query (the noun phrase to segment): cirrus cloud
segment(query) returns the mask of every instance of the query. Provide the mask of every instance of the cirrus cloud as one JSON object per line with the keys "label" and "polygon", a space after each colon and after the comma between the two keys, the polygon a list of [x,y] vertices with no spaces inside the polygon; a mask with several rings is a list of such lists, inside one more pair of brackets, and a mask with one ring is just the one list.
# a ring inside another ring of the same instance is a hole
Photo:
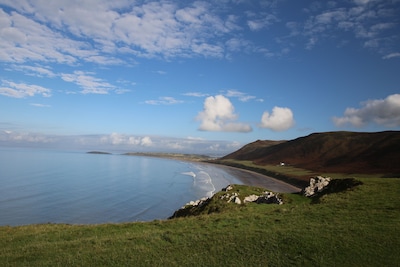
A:
{"label": "cirrus cloud", "polygon": [[344,117],[334,117],[333,120],[336,126],[341,126],[349,124],[355,127],[361,127],[369,123],[374,123],[388,127],[396,127],[400,126],[400,94],[394,94],[382,99],[370,100],[361,103],[362,108],[347,108],[344,113]]}
{"label": "cirrus cloud", "polygon": [[284,107],[279,107],[275,106],[273,109],[271,114],[267,111],[264,112],[261,119],[261,123],[259,126],[262,128],[266,128],[270,129],[274,131],[283,131],[287,130],[293,126],[294,124],[294,120],[293,113],[290,108]]}
{"label": "cirrus cloud", "polygon": [[236,122],[237,116],[234,111],[234,107],[228,98],[222,95],[217,95],[215,96],[210,96],[205,99],[204,104],[203,111],[200,112],[197,117],[197,120],[201,121],[201,124],[198,130],[205,131],[235,132],[249,132],[253,130],[250,125],[244,123]]}

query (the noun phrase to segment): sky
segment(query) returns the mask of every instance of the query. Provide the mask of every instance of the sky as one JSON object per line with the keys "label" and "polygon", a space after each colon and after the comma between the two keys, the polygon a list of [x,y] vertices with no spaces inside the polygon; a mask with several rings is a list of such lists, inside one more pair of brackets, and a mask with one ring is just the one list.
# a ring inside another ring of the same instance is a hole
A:
{"label": "sky", "polygon": [[60,149],[189,153],[222,155],[236,150],[248,143],[258,140],[290,140],[316,132],[339,131],[374,131],[400,130],[400,15],[400,0],[337,0],[333,1],[245,0],[195,1],[69,0],[0,0],[0,146],[35,147]]}

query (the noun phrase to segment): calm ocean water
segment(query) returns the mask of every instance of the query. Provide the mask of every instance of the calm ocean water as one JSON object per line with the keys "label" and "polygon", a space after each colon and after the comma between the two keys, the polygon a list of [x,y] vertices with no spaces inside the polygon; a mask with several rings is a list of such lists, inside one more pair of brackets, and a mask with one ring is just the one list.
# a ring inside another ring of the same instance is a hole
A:
{"label": "calm ocean water", "polygon": [[37,150],[0,148],[0,225],[19,225],[45,223],[92,224],[113,222],[149,221],[156,219],[165,219],[172,215],[174,211],[191,200],[195,200],[205,196],[209,196],[231,183],[243,184],[240,180],[221,168],[211,165],[156,158],[118,155],[104,155],[73,152],[45,151]]}

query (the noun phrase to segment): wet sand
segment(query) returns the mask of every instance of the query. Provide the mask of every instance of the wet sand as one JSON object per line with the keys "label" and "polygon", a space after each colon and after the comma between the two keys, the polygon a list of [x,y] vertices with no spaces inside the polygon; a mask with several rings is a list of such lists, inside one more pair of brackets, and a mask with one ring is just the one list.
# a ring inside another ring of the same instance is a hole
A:
{"label": "wet sand", "polygon": [[275,192],[286,193],[296,193],[301,191],[301,188],[292,185],[271,177],[251,171],[243,169],[222,165],[217,166],[220,167],[233,176],[237,178],[246,185],[263,187],[267,189]]}

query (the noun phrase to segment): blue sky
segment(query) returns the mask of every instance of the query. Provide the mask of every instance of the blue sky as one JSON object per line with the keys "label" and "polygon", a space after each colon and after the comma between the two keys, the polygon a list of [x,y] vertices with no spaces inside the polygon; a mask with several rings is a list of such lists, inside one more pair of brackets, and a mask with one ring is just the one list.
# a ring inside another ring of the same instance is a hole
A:
{"label": "blue sky", "polygon": [[98,149],[114,151],[151,151],[220,154],[229,153],[256,139],[287,140],[317,132],[345,130],[350,131],[400,130],[400,0],[291,1],[287,0],[259,1],[226,0],[220,1],[66,1],[0,0],[0,146],[23,146],[68,149]]}

